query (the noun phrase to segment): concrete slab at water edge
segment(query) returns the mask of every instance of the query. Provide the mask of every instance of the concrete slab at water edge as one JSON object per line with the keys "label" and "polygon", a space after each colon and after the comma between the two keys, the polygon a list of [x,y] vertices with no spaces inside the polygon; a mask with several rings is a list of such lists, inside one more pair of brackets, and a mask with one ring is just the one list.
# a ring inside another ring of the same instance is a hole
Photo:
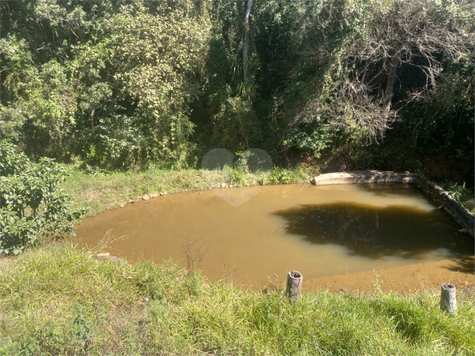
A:
{"label": "concrete slab at water edge", "polygon": [[351,184],[383,183],[413,183],[416,178],[414,174],[408,172],[400,173],[396,173],[389,171],[383,171],[370,170],[366,171],[340,172],[329,173],[314,177],[311,182],[315,185]]}

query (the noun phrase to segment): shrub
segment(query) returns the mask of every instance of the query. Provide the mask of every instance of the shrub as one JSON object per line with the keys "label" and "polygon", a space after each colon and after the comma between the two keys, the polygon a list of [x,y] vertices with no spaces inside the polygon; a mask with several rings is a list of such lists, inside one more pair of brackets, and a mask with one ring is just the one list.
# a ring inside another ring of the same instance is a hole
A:
{"label": "shrub", "polygon": [[71,199],[63,190],[56,187],[65,179],[65,169],[50,158],[41,158],[38,163],[33,163],[22,153],[17,153],[15,146],[7,142],[0,142],[0,254],[19,254],[25,247],[35,245],[41,237],[63,233],[73,234],[73,221],[80,217],[82,212],[71,208]]}

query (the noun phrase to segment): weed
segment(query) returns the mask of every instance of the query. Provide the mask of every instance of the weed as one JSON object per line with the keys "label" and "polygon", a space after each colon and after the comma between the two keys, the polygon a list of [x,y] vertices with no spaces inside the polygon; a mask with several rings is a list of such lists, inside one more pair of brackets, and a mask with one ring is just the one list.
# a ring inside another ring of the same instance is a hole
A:
{"label": "weed", "polygon": [[208,249],[205,241],[199,241],[199,239],[192,240],[186,239],[181,241],[181,244],[183,253],[185,257],[187,270],[193,272],[199,269],[203,261],[203,259]]}
{"label": "weed", "polygon": [[463,206],[464,206],[470,214],[475,214],[475,202],[474,193],[473,189],[467,188],[464,183],[462,186],[457,183],[446,181],[447,182],[440,183],[441,187],[445,190],[456,200]]}
{"label": "weed", "polygon": [[376,277],[373,279],[374,278],[370,278],[373,283],[373,287],[375,288],[375,294],[379,295],[380,294],[382,293],[382,286],[384,282],[382,276],[383,278],[383,275],[378,273],[376,268],[373,271]]}
{"label": "weed", "polygon": [[90,320],[86,316],[86,309],[82,304],[78,304],[73,307],[76,316],[72,324],[72,328],[80,344],[81,352],[87,353],[89,345],[92,343],[92,337],[94,330],[93,325],[92,327]]}

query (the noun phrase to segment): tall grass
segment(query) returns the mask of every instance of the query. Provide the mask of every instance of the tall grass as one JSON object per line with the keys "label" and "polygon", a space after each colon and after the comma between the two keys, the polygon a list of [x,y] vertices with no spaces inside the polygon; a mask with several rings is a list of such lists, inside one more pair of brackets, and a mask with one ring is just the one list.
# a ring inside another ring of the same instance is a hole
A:
{"label": "tall grass", "polygon": [[475,355],[475,299],[473,293],[458,293],[458,313],[452,317],[439,311],[439,291],[423,292],[409,296],[377,292],[370,295],[331,294],[326,292],[304,293],[295,307],[289,304],[282,291],[248,292],[222,282],[206,282],[199,272],[188,271],[171,262],[161,265],[145,262],[130,265],[125,262],[109,260],[99,261],[85,251],[68,244],[58,244],[27,252],[8,266],[0,267],[0,355],[62,355],[66,354],[117,355],[197,354],[264,355]]}

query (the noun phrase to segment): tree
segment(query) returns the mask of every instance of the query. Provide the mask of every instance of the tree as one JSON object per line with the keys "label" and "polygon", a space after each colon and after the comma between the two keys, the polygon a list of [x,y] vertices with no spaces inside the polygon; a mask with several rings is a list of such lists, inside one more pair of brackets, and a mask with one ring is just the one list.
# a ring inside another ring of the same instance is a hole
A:
{"label": "tree", "polygon": [[136,2],[129,6],[124,6],[114,20],[111,35],[112,45],[115,50],[112,62],[116,70],[114,80],[120,89],[118,94],[133,108],[133,125],[141,128],[141,134],[145,136],[142,142],[148,158],[182,160],[190,148],[189,138],[194,127],[189,118],[188,104],[190,100],[199,93],[202,67],[208,46],[210,25],[207,19],[206,6],[186,1],[177,1],[169,5],[165,2],[158,2],[152,12],[140,2]]}
{"label": "tree", "polygon": [[249,84],[248,69],[248,58],[249,36],[249,20],[251,9],[252,11],[253,0],[247,0],[247,6],[245,15],[244,20],[244,28],[243,51],[243,80],[245,84]]}
{"label": "tree", "polygon": [[[474,60],[470,58],[470,36],[473,31],[473,10],[468,2],[424,0],[407,2],[398,0],[378,1],[341,0],[336,2],[322,1],[308,7],[295,36],[298,40],[293,51],[300,52],[301,72],[313,67],[316,80],[308,83],[313,97],[305,96],[299,110],[295,115],[295,124],[299,124],[312,117],[321,117],[336,129],[360,140],[369,141],[376,139],[382,140],[390,124],[398,117],[398,109],[410,101],[436,87],[443,70],[442,62],[447,58],[454,62]],[[294,81],[301,83],[301,76],[295,75]],[[301,91],[303,87],[299,85],[294,89]]]}
{"label": "tree", "polygon": [[[382,139],[389,124],[396,80],[405,81],[412,79],[396,75],[403,67],[408,66],[418,69],[424,78],[414,85],[405,85],[409,92],[407,96],[411,100],[437,87],[438,81],[443,70],[442,62],[443,58],[450,58],[451,62],[469,61],[471,48],[470,37],[473,33],[475,19],[472,6],[468,1],[451,1],[419,0],[410,1],[372,2],[371,11],[364,15],[362,32],[353,43],[349,50],[347,57],[349,63],[361,69],[356,72],[352,83],[366,86],[368,91],[377,91],[376,98],[380,101],[384,111],[377,127],[378,134]],[[372,67],[377,64],[378,72]]]}
{"label": "tree", "polygon": [[210,26],[206,3],[184,1],[100,1],[72,2],[59,0],[35,1],[28,2],[1,2],[2,30],[0,53],[2,64],[0,136],[16,140],[30,156],[48,156],[67,160],[73,154],[81,156],[89,163],[110,168],[124,168],[136,164],[147,165],[150,161],[184,162],[193,148],[190,138],[194,126],[189,119],[189,102],[199,94],[203,79],[203,66],[208,47]]}

